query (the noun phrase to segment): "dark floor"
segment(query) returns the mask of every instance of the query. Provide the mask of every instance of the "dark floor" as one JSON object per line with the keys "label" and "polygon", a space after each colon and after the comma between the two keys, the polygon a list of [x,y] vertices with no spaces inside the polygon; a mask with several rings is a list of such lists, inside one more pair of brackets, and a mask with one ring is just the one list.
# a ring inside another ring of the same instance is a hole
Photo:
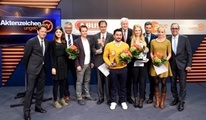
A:
{"label": "dark floor", "polygon": [[[55,109],[52,104],[52,100],[42,103],[42,107],[46,109],[48,113],[44,114],[34,112],[34,107],[32,104],[31,111],[31,116],[32,120],[206,120],[206,83],[187,83],[187,97],[184,111],[180,112],[177,111],[177,107],[175,105],[174,107],[169,105],[173,98],[172,98],[170,90],[170,85],[168,82],[167,86],[168,90],[166,100],[166,108],[162,110],[162,109],[153,107],[153,104],[144,104],[144,107],[141,109],[135,108],[130,103],[128,110],[124,110],[119,106],[113,111],[109,109],[109,107],[106,102],[100,105],[96,105],[96,101],[87,101],[85,106],[78,105],[75,99],[73,87],[71,85],[70,89],[72,98],[70,105],[61,109]],[[0,120],[23,120],[23,110],[22,106],[18,107],[10,108],[10,105],[20,103],[21,99],[14,99],[16,93],[24,91],[24,87],[2,87],[0,90]],[[45,98],[52,97],[52,86],[47,86],[45,90]],[[91,92],[93,97],[97,97],[97,85],[92,85],[91,88]]]}

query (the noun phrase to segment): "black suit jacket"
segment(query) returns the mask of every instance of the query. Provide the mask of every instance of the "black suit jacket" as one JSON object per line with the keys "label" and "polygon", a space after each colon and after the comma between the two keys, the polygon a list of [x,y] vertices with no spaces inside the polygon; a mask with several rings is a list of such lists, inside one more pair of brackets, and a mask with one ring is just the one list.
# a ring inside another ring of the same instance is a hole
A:
{"label": "black suit jacket", "polygon": [[43,55],[40,44],[38,37],[36,37],[38,36],[34,37],[27,41],[26,46],[25,44],[24,54],[23,61],[24,59],[26,70],[26,72],[30,74],[37,75],[39,74],[42,68],[43,64],[44,62],[45,64],[45,58],[48,48],[48,40],[46,38],[44,39],[45,47],[45,53],[43,57]]}
{"label": "black suit jacket", "polygon": [[[149,42],[148,38],[145,37],[145,39],[148,49],[149,47],[149,52],[147,54],[147,59],[148,57],[151,61],[150,54],[150,44],[152,40],[157,38],[157,35],[151,33],[150,41]],[[143,35],[145,36],[145,32]]]}
{"label": "black suit jacket", "polygon": [[[179,35],[177,49],[176,55],[172,50],[172,56],[170,60],[171,67],[172,69],[174,65],[176,62],[177,67],[180,69],[184,69],[188,66],[190,66],[191,68],[192,64],[192,52],[189,40],[188,41],[188,37],[181,35]],[[172,44],[172,36],[168,36],[168,38],[171,42]]]}
{"label": "black suit jacket", "polygon": [[[107,32],[107,34],[104,46],[102,50],[102,54],[95,54],[95,58],[94,63],[95,67],[97,67],[104,63],[103,57],[103,53],[105,45],[110,42],[114,40],[113,35],[112,34]],[[93,41],[92,49],[93,53],[96,53],[96,50],[100,49],[101,45],[99,44],[98,43],[98,39],[101,39],[101,33],[100,32],[98,33],[94,35],[93,34],[93,38],[92,43]]]}
{"label": "black suit jacket", "polygon": [[[80,52],[79,55],[75,60],[75,65],[76,67],[81,66],[82,69],[84,67],[85,53],[83,46],[83,44],[80,36],[79,38],[75,40],[74,45],[78,48]],[[92,51],[92,44],[91,39],[87,38],[90,45],[90,63],[94,63],[94,55]]]}
{"label": "black suit jacket", "polygon": [[[127,38],[126,42],[130,47],[131,45],[131,39],[132,33],[132,29],[128,28],[127,33]],[[122,35],[122,41],[124,41],[124,39]],[[123,29],[121,28],[120,28],[121,30]],[[123,35],[123,33],[121,34]]]}

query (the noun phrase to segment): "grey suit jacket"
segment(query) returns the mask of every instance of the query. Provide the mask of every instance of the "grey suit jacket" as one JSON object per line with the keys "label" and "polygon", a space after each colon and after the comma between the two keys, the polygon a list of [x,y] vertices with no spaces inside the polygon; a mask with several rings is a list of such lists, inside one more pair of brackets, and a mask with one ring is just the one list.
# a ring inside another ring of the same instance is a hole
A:
{"label": "grey suit jacket", "polygon": [[[98,39],[102,38],[101,37],[101,33],[100,32],[98,33],[94,35],[93,34],[93,38],[92,42],[93,40],[92,51],[95,53],[96,53],[96,50],[100,49],[101,45],[99,44],[98,43]],[[103,52],[102,53],[102,54],[95,54],[95,59],[94,62],[95,67],[99,67],[100,65],[104,63],[103,57]],[[104,51],[104,48],[106,44],[114,40],[113,37],[113,35],[112,34],[107,32],[107,34],[104,46],[102,50],[102,51]]]}
{"label": "grey suit jacket", "polygon": [[[170,60],[171,67],[173,68],[173,67],[176,62],[176,64],[179,69],[184,69],[188,66],[190,66],[191,68],[192,64],[192,52],[190,43],[188,39],[188,37],[181,35],[179,35],[177,48],[176,55],[172,50],[172,56]],[[168,38],[171,42],[172,44],[172,36],[169,36]]]}
{"label": "grey suit jacket", "polygon": [[45,47],[45,53],[43,57],[43,55],[39,41],[37,36],[35,37],[34,37],[27,41],[26,46],[25,44],[24,55],[23,60],[24,60],[27,73],[35,75],[38,75],[42,68],[44,62],[48,47],[48,40],[46,39],[44,39]]}

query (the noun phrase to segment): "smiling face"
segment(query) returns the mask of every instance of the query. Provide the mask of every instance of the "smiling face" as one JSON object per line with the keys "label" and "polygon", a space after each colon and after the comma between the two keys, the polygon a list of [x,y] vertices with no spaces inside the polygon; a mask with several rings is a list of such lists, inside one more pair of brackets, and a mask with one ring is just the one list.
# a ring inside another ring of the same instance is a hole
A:
{"label": "smiling face", "polygon": [[159,27],[157,31],[158,33],[158,38],[164,38],[165,36],[165,29],[163,27]]}
{"label": "smiling face", "polygon": [[135,26],[133,30],[134,30],[134,33],[135,37],[140,37],[142,34],[142,30],[140,26]]}
{"label": "smiling face", "polygon": [[65,24],[64,29],[66,34],[70,35],[72,32],[72,25],[70,24]]}
{"label": "smiling face", "polygon": [[60,29],[58,29],[55,31],[55,35],[57,38],[61,38],[63,33]]}
{"label": "smiling face", "polygon": [[47,33],[47,29],[45,27],[41,27],[38,31],[37,29],[37,33],[40,38],[43,39],[46,37]]}
{"label": "smiling face", "polygon": [[128,28],[128,24],[129,26],[128,20],[123,20],[125,21],[121,21],[121,27],[123,30],[127,30]]}
{"label": "smiling face", "polygon": [[122,39],[122,31],[116,31],[113,36],[116,42],[120,42]]}
{"label": "smiling face", "polygon": [[178,24],[174,23],[175,24],[172,24],[170,29],[172,34],[172,36],[177,36],[179,33],[179,29],[180,29]]}

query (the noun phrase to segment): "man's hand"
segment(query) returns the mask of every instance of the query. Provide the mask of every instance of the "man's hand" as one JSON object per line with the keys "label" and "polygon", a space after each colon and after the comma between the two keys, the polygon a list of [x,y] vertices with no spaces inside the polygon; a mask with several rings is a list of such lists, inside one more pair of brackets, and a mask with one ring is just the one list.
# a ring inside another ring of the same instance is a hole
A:
{"label": "man's hand", "polygon": [[77,69],[78,72],[81,72],[82,69],[81,66],[78,66]]}
{"label": "man's hand", "polygon": [[96,54],[101,54],[103,52],[101,51],[103,50],[99,49],[97,51],[96,49]]}
{"label": "man's hand", "polygon": [[192,68],[190,67],[186,67],[185,71],[186,70],[188,72],[190,72]]}
{"label": "man's hand", "polygon": [[56,75],[56,69],[54,68],[52,68],[52,75]]}
{"label": "man's hand", "polygon": [[91,68],[95,67],[94,66],[93,62],[92,64],[91,62]]}

